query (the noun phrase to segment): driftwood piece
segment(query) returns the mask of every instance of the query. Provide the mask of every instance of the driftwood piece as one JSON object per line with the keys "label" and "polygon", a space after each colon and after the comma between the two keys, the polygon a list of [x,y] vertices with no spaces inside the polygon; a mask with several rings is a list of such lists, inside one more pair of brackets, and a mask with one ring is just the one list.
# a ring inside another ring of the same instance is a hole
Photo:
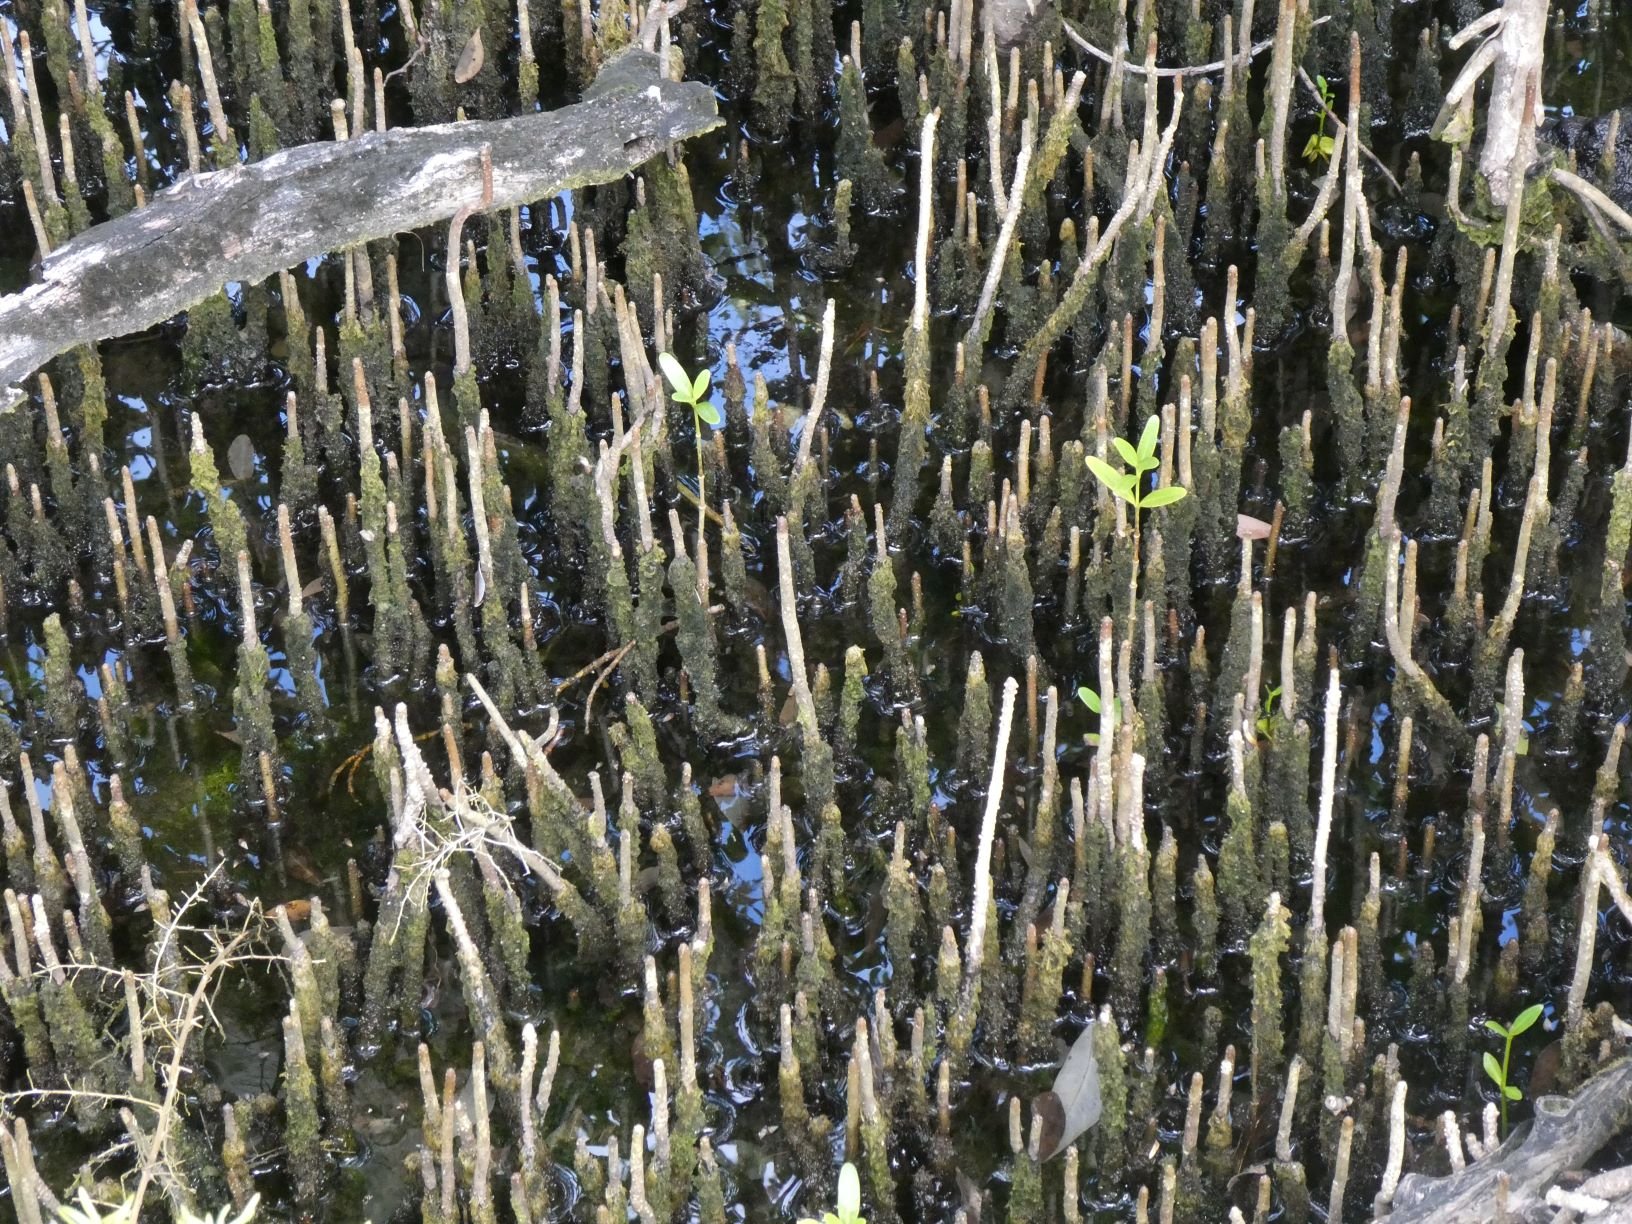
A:
{"label": "driftwood piece", "polygon": [[678,141],[720,125],[713,93],[705,83],[661,80],[657,55],[633,48],[610,61],[579,102],[558,110],[492,122],[470,122],[367,133],[349,141],[307,144],[228,170],[188,176],[154,197],[147,206],[85,231],[45,259],[40,282],[0,299],[0,404],[16,403],[20,383],[53,356],[81,344],[146,329],[209,297],[230,282],[255,283],[318,255],[444,220],[463,208],[477,210],[518,206],[579,187],[614,181]]}
{"label": "driftwood piece", "polygon": [[[1493,204],[1504,208],[1513,190],[1523,190],[1522,176],[1536,158],[1536,129],[1544,118],[1540,87],[1549,9],[1548,0],[1504,0],[1502,25],[1494,37],[1496,50],[1490,95],[1485,111],[1486,129],[1478,166],[1488,183]],[[1533,79],[1535,94],[1528,94]]]}
{"label": "driftwood piece", "polygon": [[1554,1209],[1546,1203],[1547,1194],[1565,1171],[1579,1168],[1632,1121],[1632,1059],[1623,1059],[1594,1074],[1573,1097],[1543,1096],[1535,1101],[1535,1119],[1526,1126],[1518,1127],[1495,1152],[1449,1176],[1437,1178],[1414,1173],[1402,1178],[1394,1198],[1389,1224],[1481,1224],[1492,1219],[1498,1175],[1505,1173],[1509,1178],[1508,1219],[1514,1223],[1552,1220]]}

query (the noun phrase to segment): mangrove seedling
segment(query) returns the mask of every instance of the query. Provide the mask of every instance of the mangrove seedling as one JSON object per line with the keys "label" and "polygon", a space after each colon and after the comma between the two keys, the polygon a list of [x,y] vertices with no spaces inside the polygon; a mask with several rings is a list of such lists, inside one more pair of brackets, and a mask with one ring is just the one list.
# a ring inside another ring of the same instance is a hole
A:
{"label": "mangrove seedling", "polygon": [[[847,1162],[842,1167],[838,1181],[836,1210],[824,1213],[820,1224],[866,1224],[866,1218],[860,1215],[860,1187],[859,1176],[853,1163]],[[815,1220],[807,1217],[800,1220],[798,1224],[818,1224]]]}
{"label": "mangrove seedling", "polygon": [[1310,136],[1303,150],[1303,159],[1313,162],[1331,158],[1334,147],[1334,138],[1326,133],[1326,120],[1335,96],[1324,76],[1316,75],[1315,80],[1321,104],[1318,130]]}
{"label": "mangrove seedling", "polygon": [[1526,1008],[1507,1026],[1493,1019],[1485,1020],[1485,1027],[1504,1039],[1504,1051],[1500,1064],[1488,1050],[1483,1056],[1483,1066],[1486,1074],[1496,1086],[1501,1099],[1501,1120],[1503,1135],[1507,1130],[1507,1106],[1509,1101],[1523,1100],[1523,1093],[1518,1087],[1508,1082],[1511,1052],[1514,1039],[1532,1027],[1543,1013],[1543,1005],[1538,1003]]}
{"label": "mangrove seedling", "polygon": [[[1089,686],[1079,686],[1077,693],[1079,699],[1093,715],[1099,715],[1102,711],[1102,700],[1098,692]],[[1119,723],[1122,712],[1122,704],[1120,698],[1114,698],[1113,710]],[[1099,739],[1098,734],[1091,734],[1086,737],[1090,746],[1097,746]]]}
{"label": "mangrove seedling", "polygon": [[1160,418],[1153,413],[1147,420],[1137,446],[1118,436],[1111,440],[1127,470],[1119,470],[1095,455],[1086,456],[1087,466],[1098,481],[1115,496],[1127,502],[1133,508],[1133,564],[1130,578],[1129,639],[1133,636],[1132,629],[1138,606],[1138,582],[1142,512],[1174,504],[1186,496],[1187,490],[1183,485],[1170,484],[1145,491],[1142,486],[1145,475],[1161,466],[1156,454],[1160,433]]}
{"label": "mangrove seedling", "polygon": [[705,367],[693,377],[688,374],[677,358],[667,351],[658,356],[659,366],[670,384],[675,402],[687,405],[692,411],[695,429],[694,436],[697,465],[698,523],[700,536],[705,527],[707,501],[704,481],[704,425],[718,429],[724,422],[719,408],[707,397],[710,384],[710,371]]}
{"label": "mangrove seedling", "polygon": [[1259,738],[1264,740],[1273,739],[1275,732],[1284,720],[1284,713],[1275,708],[1283,691],[1281,685],[1275,685],[1265,694],[1259,715],[1255,721],[1255,725]]}

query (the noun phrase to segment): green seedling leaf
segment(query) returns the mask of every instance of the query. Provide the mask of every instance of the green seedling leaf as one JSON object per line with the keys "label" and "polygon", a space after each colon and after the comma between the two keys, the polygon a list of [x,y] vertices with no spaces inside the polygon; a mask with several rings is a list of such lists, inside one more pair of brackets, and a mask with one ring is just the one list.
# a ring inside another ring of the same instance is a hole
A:
{"label": "green seedling leaf", "polygon": [[1141,435],[1137,452],[1141,462],[1129,465],[1146,470],[1156,465],[1155,455],[1160,433],[1160,421],[1158,415],[1152,414],[1147,420]]}
{"label": "green seedling leaf", "polygon": [[1487,1019],[1484,1023],[1486,1028],[1499,1036],[1506,1038],[1509,1036],[1509,1032],[1499,1021]]}
{"label": "green seedling leaf", "polygon": [[719,408],[710,401],[702,401],[694,404],[694,413],[700,421],[717,429],[723,425],[723,417]]}
{"label": "green seedling leaf", "polygon": [[1126,440],[1120,437],[1113,437],[1112,442],[1126,465],[1136,470],[1139,468],[1140,460],[1139,452]]}
{"label": "green seedling leaf", "polygon": [[1092,714],[1099,715],[1102,710],[1101,700],[1099,696],[1093,689],[1083,685],[1078,689],[1077,694],[1079,698]]}
{"label": "green seedling leaf", "polygon": [[711,373],[705,366],[696,376],[692,383],[691,392],[694,400],[701,401],[706,394],[710,385]]}
{"label": "green seedling leaf", "polygon": [[1483,1068],[1487,1076],[1499,1087],[1503,1087],[1505,1078],[1500,1064],[1490,1052],[1484,1052],[1482,1060]]}
{"label": "green seedling leaf", "polygon": [[1544,1011],[1544,1006],[1538,1003],[1530,1006],[1520,1013],[1515,1019],[1508,1030],[1507,1036],[1515,1037],[1531,1028],[1541,1017]]}
{"label": "green seedling leaf", "polygon": [[1185,486],[1169,485],[1154,490],[1139,499],[1140,508],[1147,509],[1157,508],[1175,503],[1183,499],[1187,493]]}
{"label": "green seedling leaf", "polygon": [[861,1203],[859,1176],[854,1165],[846,1161],[841,1170],[838,1185],[836,1206],[841,1220],[860,1222],[858,1218]]}
{"label": "green seedling leaf", "polygon": [[1523,1099],[1522,1091],[1515,1086],[1503,1084],[1502,1091],[1505,1097],[1509,1100],[1517,1101]]}
{"label": "green seedling leaf", "polygon": [[692,381],[678,360],[671,353],[663,352],[658,355],[659,366],[674,392],[674,399],[678,402],[688,403],[693,400]]}
{"label": "green seedling leaf", "polygon": [[1120,473],[1096,456],[1088,456],[1086,462],[1091,472],[1110,492],[1128,502],[1135,503],[1133,488],[1136,478],[1131,474]]}
{"label": "green seedling leaf", "polygon": [[1302,156],[1306,161],[1316,161],[1320,155],[1319,151],[1321,138],[1318,133],[1312,133],[1305,145],[1302,152]]}

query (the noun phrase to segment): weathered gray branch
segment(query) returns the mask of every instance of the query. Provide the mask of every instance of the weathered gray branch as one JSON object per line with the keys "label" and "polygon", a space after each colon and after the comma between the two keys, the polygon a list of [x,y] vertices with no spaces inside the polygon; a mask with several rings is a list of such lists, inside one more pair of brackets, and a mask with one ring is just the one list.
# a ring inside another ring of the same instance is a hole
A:
{"label": "weathered gray branch", "polygon": [[[189,176],[156,196],[147,206],[84,232],[44,260],[40,282],[0,299],[0,405],[16,402],[19,384],[53,356],[72,347],[154,326],[234,282],[254,283],[316,256],[446,219],[461,209],[505,208],[546,198],[572,188],[614,181],[676,142],[720,125],[713,93],[704,83],[661,80],[657,55],[630,49],[608,63],[581,102],[555,111],[492,122],[471,122],[364,134],[348,142],[304,145],[224,171]],[[484,175],[484,155],[490,158],[491,178]]]}
{"label": "weathered gray branch", "polygon": [[1486,178],[1494,205],[1505,206],[1512,191],[1523,191],[1523,177],[1536,158],[1536,130],[1544,117],[1540,88],[1549,9],[1548,0],[1505,0],[1503,7],[1504,21],[1494,39],[1496,47],[1491,93],[1486,110],[1486,129],[1478,169]]}
{"label": "weathered gray branch", "polygon": [[1515,1222],[1550,1219],[1552,1213],[1545,1199],[1561,1173],[1581,1166],[1632,1121],[1632,1060],[1624,1059],[1599,1071],[1571,1097],[1546,1096],[1536,1099],[1534,1122],[1513,1132],[1497,1151],[1445,1178],[1411,1174],[1401,1179],[1388,1220],[1393,1224],[1421,1221],[1437,1224],[1472,1224],[1492,1219],[1498,1174],[1509,1175],[1508,1219]]}

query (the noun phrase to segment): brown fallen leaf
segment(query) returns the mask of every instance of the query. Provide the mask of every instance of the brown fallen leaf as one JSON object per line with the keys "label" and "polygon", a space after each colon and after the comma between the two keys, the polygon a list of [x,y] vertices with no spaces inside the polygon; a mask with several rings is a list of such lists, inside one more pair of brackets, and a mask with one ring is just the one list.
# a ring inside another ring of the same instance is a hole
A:
{"label": "brown fallen leaf", "polygon": [[1272,525],[1268,522],[1259,518],[1242,513],[1238,513],[1237,520],[1237,535],[1239,539],[1262,540],[1268,539],[1272,530]]}
{"label": "brown fallen leaf", "polygon": [[1066,1122],[1064,1105],[1057,1093],[1051,1090],[1038,1095],[1032,1102],[1033,1115],[1041,1119],[1041,1128],[1038,1153],[1052,1153],[1060,1148]]}
{"label": "brown fallen leaf", "polygon": [[289,849],[284,852],[284,864],[288,875],[292,878],[314,887],[323,885],[325,881],[308,855],[303,850]]}
{"label": "brown fallen leaf", "polygon": [[295,899],[286,902],[281,906],[291,923],[300,923],[309,919],[311,911],[311,901],[302,899]]}
{"label": "brown fallen leaf", "polygon": [[717,799],[734,797],[739,791],[739,776],[733,773],[724,775],[717,779],[710,785],[708,793],[712,797]]}
{"label": "brown fallen leaf", "polygon": [[766,620],[773,620],[778,614],[778,606],[767,587],[749,575],[743,587],[743,592],[746,602],[752,610]]}
{"label": "brown fallen leaf", "polygon": [[485,61],[485,55],[480,28],[474,31],[462,50],[454,70],[454,81],[458,84],[468,83],[481,71]]}
{"label": "brown fallen leaf", "polygon": [[[1040,1159],[1047,1160],[1071,1144],[1085,1131],[1096,1124],[1101,1114],[1101,1097],[1096,1056],[1093,1047],[1094,1022],[1090,1020],[1073,1044],[1056,1076],[1052,1089],[1034,1102],[1034,1109],[1040,1110],[1045,1130],[1050,1132],[1054,1142],[1040,1144]],[[1059,1131],[1055,1136],[1051,1130],[1056,1125]],[[1055,1097],[1051,1102],[1042,1098]]]}
{"label": "brown fallen leaf", "polygon": [[234,478],[240,481],[248,481],[255,475],[256,453],[252,442],[248,435],[240,433],[233,440],[228,449],[228,467]]}

